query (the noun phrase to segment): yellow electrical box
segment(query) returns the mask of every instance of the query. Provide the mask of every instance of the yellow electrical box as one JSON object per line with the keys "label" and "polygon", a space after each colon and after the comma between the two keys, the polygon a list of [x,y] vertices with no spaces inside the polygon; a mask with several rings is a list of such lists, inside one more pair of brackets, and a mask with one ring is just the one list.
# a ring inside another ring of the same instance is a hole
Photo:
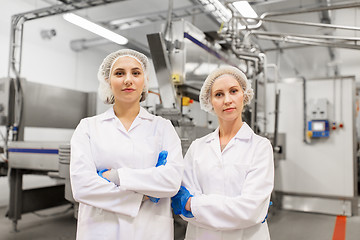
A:
{"label": "yellow electrical box", "polygon": [[193,103],[193,100],[188,97],[183,97],[182,100],[182,105],[184,106],[188,106]]}
{"label": "yellow electrical box", "polygon": [[178,74],[172,74],[171,78],[172,78],[173,83],[180,83],[180,75]]}

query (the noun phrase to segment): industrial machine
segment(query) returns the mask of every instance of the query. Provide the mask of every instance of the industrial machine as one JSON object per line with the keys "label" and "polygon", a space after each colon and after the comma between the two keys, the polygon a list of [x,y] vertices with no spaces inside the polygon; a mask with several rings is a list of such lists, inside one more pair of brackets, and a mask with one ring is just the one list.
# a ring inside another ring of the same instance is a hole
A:
{"label": "industrial machine", "polygon": [[[25,137],[25,128],[29,127],[36,128],[45,128],[74,129],[82,118],[89,116],[94,115],[96,111],[96,94],[83,92],[51,86],[37,83],[29,82],[24,79],[20,80],[21,91],[15,91],[16,80],[9,78],[4,78],[0,80],[0,84],[2,90],[0,106],[3,106],[1,113],[1,124],[6,126],[7,132],[7,139],[5,148],[10,186],[10,193],[9,206],[7,215],[13,222],[15,231],[17,226],[17,222],[23,213],[30,212],[67,203],[65,197],[65,182],[59,175],[59,158],[64,159],[64,154],[59,154],[59,147],[64,145],[68,142],[44,141],[24,141]],[[23,189],[23,174],[44,175],[57,179],[55,185],[29,189]],[[15,101],[21,99],[20,103]]]}
{"label": "industrial machine", "polygon": [[[265,71],[266,59],[265,55],[261,53],[247,52],[244,50],[232,50],[229,43],[223,44],[218,40],[224,37],[215,33],[204,33],[187,21],[181,20],[171,22],[171,27],[166,37],[161,33],[150,34],[147,36],[157,78],[158,79],[159,91],[162,101],[162,105],[157,107],[156,114],[172,120],[175,126],[179,128],[178,132],[183,142],[183,149],[185,153],[188,146],[194,139],[202,136],[211,131],[215,128],[212,124],[216,119],[201,111],[196,111],[197,124],[193,122],[195,111],[189,114],[184,111],[184,98],[189,98],[197,102],[203,81],[211,71],[223,65],[232,65],[241,69],[246,73],[254,88],[256,101],[246,108],[243,115],[244,119],[256,132],[266,135],[266,108],[265,93],[267,77]],[[206,119],[199,123],[199,119]]]}

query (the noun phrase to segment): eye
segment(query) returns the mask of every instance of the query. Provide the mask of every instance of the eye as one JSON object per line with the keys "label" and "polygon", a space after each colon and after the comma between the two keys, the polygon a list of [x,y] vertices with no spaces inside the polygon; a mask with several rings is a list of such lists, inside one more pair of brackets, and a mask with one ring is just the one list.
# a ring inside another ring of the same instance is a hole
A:
{"label": "eye", "polygon": [[114,75],[119,77],[124,75],[125,74],[121,71],[118,71],[114,73]]}
{"label": "eye", "polygon": [[238,92],[238,89],[232,89],[231,88],[230,93],[234,94]]}
{"label": "eye", "polygon": [[138,76],[142,74],[141,73],[140,71],[134,71],[133,74],[134,76]]}
{"label": "eye", "polygon": [[222,94],[224,93],[218,92],[217,93],[216,92],[214,96],[216,97],[220,97],[224,95]]}

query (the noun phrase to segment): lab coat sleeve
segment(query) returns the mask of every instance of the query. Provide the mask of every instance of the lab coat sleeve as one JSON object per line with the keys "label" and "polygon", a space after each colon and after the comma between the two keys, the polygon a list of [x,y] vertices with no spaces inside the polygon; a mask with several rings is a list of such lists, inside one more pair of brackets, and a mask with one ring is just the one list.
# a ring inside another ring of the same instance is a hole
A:
{"label": "lab coat sleeve", "polygon": [[[255,155],[250,168],[248,172],[243,187],[241,196],[230,197],[214,194],[208,195],[195,193],[195,197],[191,199],[191,208],[194,218],[187,218],[182,216],[183,219],[197,226],[205,228],[221,230],[230,230],[247,228],[260,223],[264,220],[268,210],[270,200],[270,196],[273,189],[274,177],[273,152],[270,142],[266,139],[262,139],[258,144]],[[195,183],[187,180],[185,186]],[[192,179],[188,177],[186,179]]]}
{"label": "lab coat sleeve", "polygon": [[145,169],[140,169],[122,168],[118,170],[120,181],[120,188],[137,192],[150,196],[160,198],[165,198],[174,196],[179,190],[183,173],[183,160],[180,140],[174,128],[169,120],[163,120],[161,123],[163,137],[162,150],[168,151],[167,162],[165,166],[153,167]]}
{"label": "lab coat sleeve", "polygon": [[109,182],[97,175],[97,171],[91,152],[89,132],[87,131],[88,127],[87,120],[85,119],[80,122],[73,135],[71,141],[71,150],[70,173],[71,185],[74,199],[78,202],[93,206],[99,208],[133,217],[137,216],[142,201],[143,195],[132,191],[129,191],[118,188],[115,184]]}

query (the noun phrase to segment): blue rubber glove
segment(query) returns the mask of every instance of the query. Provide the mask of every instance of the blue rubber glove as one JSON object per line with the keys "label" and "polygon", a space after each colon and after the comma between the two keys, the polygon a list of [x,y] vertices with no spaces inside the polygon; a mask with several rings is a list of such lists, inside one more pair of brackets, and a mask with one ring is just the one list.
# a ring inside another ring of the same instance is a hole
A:
{"label": "blue rubber glove", "polygon": [[194,197],[189,192],[184,186],[181,186],[178,192],[175,196],[171,198],[172,202],[171,201],[171,206],[173,209],[175,215],[177,215],[181,214],[186,217],[189,218],[195,217],[193,215],[193,214],[185,209],[185,206],[187,202],[190,197]]}
{"label": "blue rubber glove", "polygon": [[106,178],[104,177],[103,176],[102,174],[110,169],[104,169],[102,170],[97,172],[98,175],[109,182],[111,181]]}
{"label": "blue rubber glove", "polygon": [[[267,213],[264,220],[261,222],[264,223],[265,221],[268,217],[268,213]],[[273,204],[271,200],[269,204],[269,209],[270,207],[270,206],[274,205]]]}
{"label": "blue rubber glove", "polygon": [[167,159],[166,159],[168,155],[168,152],[166,151],[161,151],[159,154],[158,159],[158,163],[157,161],[156,167],[158,167],[166,164],[167,163]]}
{"label": "blue rubber glove", "polygon": [[[156,167],[158,167],[166,164],[167,160],[166,157],[167,159],[168,152],[166,151],[161,151],[159,154],[158,159],[158,163],[157,161]],[[152,202],[156,203],[158,202],[160,198],[159,198],[148,196],[149,200]]]}

